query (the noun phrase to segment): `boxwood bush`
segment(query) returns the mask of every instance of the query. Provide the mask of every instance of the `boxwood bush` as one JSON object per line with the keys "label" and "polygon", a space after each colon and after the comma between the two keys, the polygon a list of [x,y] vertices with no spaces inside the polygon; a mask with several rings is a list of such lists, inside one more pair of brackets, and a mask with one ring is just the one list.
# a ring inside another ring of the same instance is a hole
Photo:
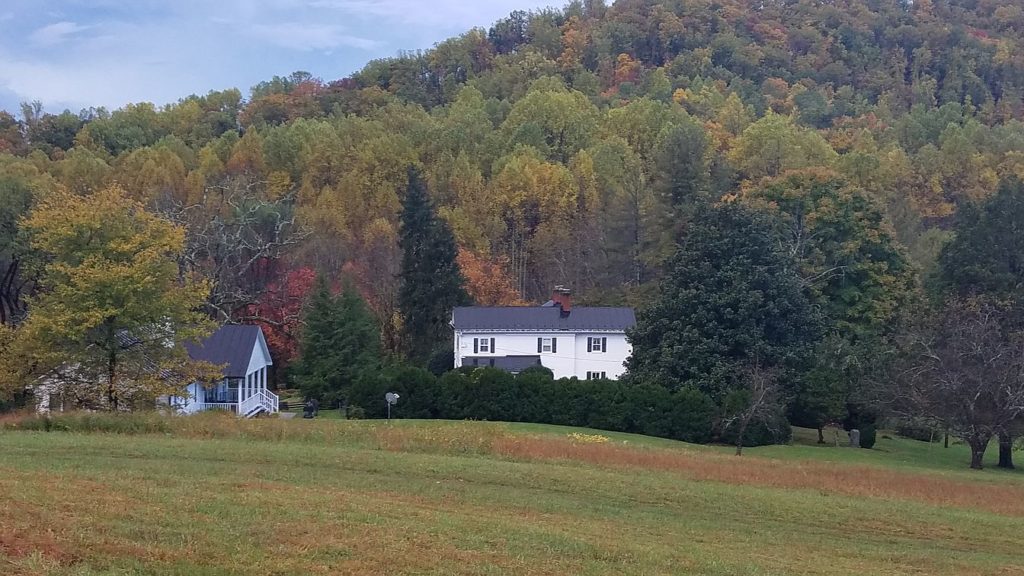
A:
{"label": "boxwood bush", "polygon": [[[720,412],[714,401],[701,391],[689,387],[673,393],[660,385],[607,380],[554,379],[550,370],[542,367],[530,368],[517,375],[489,367],[461,368],[436,377],[429,371],[417,368],[400,367],[362,378],[353,386],[349,398],[351,405],[360,407],[368,418],[386,417],[387,409],[384,397],[388,391],[400,394],[399,404],[392,410],[392,417],[527,422],[582,427],[642,434],[697,443],[707,443],[717,439],[714,432]],[[751,446],[789,441],[790,425],[782,418],[770,429],[766,426],[754,426],[748,432],[747,444]],[[721,440],[731,441],[724,433]]]}

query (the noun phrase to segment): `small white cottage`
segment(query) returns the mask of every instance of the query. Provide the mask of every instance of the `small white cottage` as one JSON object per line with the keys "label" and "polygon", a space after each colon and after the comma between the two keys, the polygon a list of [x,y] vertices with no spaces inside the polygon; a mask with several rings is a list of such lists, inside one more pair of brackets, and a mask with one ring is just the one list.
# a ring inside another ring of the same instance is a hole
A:
{"label": "small white cottage", "polygon": [[166,398],[168,403],[184,413],[193,413],[205,410],[228,410],[245,417],[252,417],[262,413],[269,414],[277,413],[279,403],[277,395],[267,389],[268,369],[273,363],[262,329],[253,325],[225,325],[201,343],[185,344],[192,359],[223,366],[223,379],[214,383],[192,383],[187,388],[187,396]]}

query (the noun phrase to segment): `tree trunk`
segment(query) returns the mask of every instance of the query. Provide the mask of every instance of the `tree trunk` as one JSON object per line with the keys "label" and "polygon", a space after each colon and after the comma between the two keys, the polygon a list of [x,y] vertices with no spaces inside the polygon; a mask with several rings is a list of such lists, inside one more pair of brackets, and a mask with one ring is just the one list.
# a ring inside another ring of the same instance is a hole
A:
{"label": "tree trunk", "polygon": [[736,443],[736,456],[741,456],[742,452],[744,435],[749,422],[749,418],[745,418],[741,420],[740,427],[738,431]]}
{"label": "tree trunk", "polygon": [[1004,433],[999,435],[999,454],[998,467],[1006,469],[1014,469],[1015,467],[1013,463],[1013,444],[1014,440],[1013,436]]}
{"label": "tree trunk", "polygon": [[115,388],[117,355],[113,352],[110,352],[108,359],[108,386],[107,391],[108,401],[112,410],[116,412],[118,409],[118,400]]}
{"label": "tree trunk", "polygon": [[973,435],[968,438],[968,443],[971,449],[971,461],[970,468],[978,470],[983,469],[983,458],[986,450],[991,439],[991,435]]}
{"label": "tree trunk", "polygon": [[949,434],[948,429],[944,434],[944,448],[949,448]]}
{"label": "tree trunk", "polygon": [[826,444],[823,433],[823,426],[819,426],[817,429],[818,437],[818,444]]}

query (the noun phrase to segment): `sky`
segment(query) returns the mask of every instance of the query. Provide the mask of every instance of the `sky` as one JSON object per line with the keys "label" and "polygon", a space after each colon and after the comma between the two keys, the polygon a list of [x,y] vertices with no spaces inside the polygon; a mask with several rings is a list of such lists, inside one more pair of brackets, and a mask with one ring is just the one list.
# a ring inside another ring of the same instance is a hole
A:
{"label": "sky", "polygon": [[258,82],[302,70],[328,81],[346,77],[372,59],[393,56],[402,50],[422,49],[475,27],[485,27],[514,10],[539,8],[553,3],[538,0],[34,0],[3,0],[0,4],[0,108],[16,112],[19,102],[39,100],[49,112],[104,106],[111,110],[130,102],[170,103],[189,95],[236,87],[245,95]]}

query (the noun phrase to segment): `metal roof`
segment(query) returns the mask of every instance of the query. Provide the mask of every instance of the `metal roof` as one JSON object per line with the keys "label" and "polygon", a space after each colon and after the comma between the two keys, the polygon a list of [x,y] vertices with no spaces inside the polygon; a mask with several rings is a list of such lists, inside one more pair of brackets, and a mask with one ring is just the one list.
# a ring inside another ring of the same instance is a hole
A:
{"label": "metal roof", "polygon": [[518,373],[530,367],[535,366],[542,365],[540,355],[527,356],[493,356],[483,357],[479,356],[471,357],[464,357],[462,360],[462,367],[473,366],[485,367],[492,366],[499,369],[514,373]]}
{"label": "metal roof", "polygon": [[534,306],[532,307],[458,307],[454,309],[452,323],[455,330],[516,331],[621,332],[633,327],[636,321],[633,309],[626,307],[573,307],[567,315],[563,315],[560,306]]}
{"label": "metal roof", "polygon": [[261,334],[261,327],[253,325],[224,325],[203,341],[199,343],[186,343],[185,346],[193,360],[209,362],[218,365],[224,365],[223,372],[225,378],[245,378],[255,346]]}

